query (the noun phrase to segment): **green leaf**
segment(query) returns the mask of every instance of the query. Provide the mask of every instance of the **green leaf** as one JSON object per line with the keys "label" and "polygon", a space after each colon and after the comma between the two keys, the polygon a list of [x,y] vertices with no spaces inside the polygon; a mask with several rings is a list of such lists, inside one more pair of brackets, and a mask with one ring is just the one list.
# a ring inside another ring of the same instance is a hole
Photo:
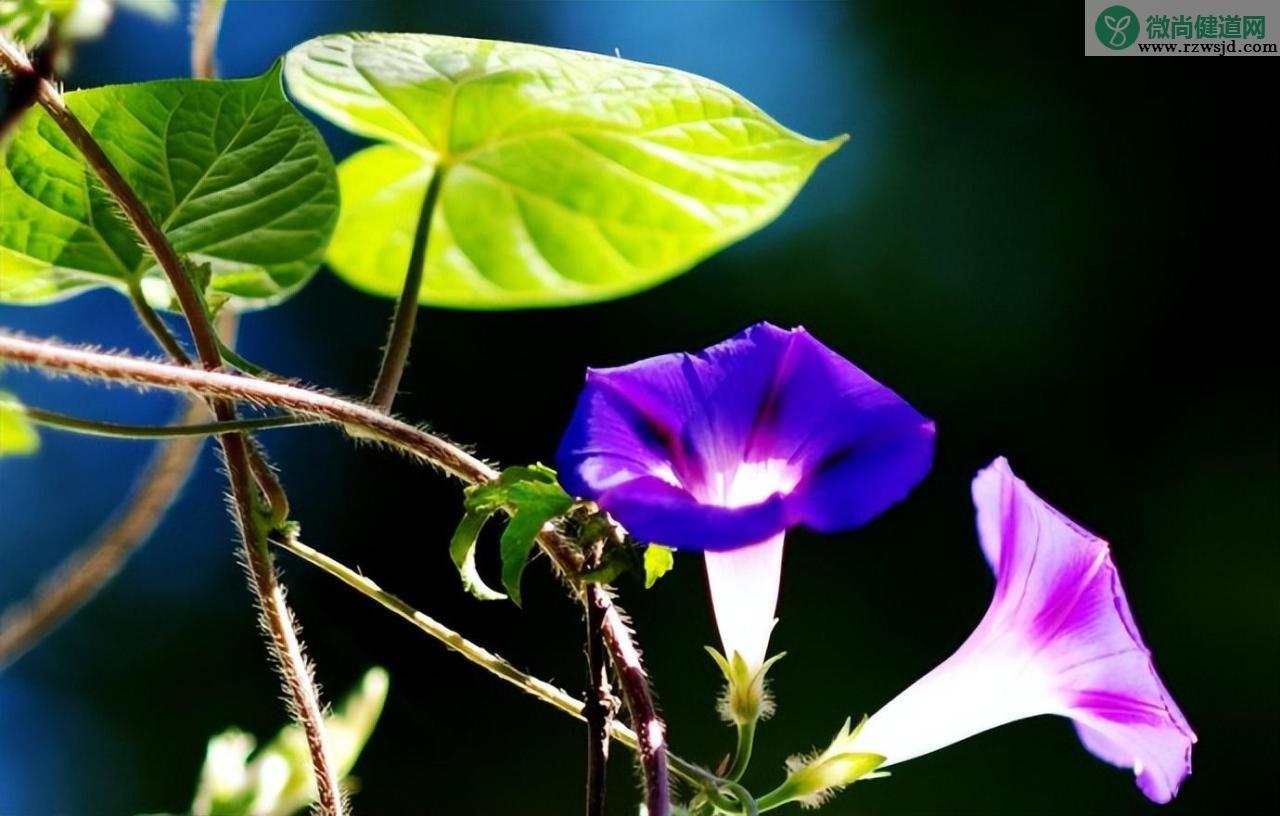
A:
{"label": "green leaf", "polygon": [[710,80],[676,70],[604,56],[522,44],[429,35],[356,33],[324,36],[296,46],[287,56],[285,73],[291,91],[300,102],[352,132],[386,142],[357,152],[338,168],[344,207],[327,260],[354,287],[379,295],[397,296],[404,280],[417,216],[432,173],[447,172],[432,220],[421,303],[462,308],[494,309],[573,304],[612,298],[651,287],[770,222],[789,204],[816,166],[844,140],[814,141],[782,127],[739,94]]}
{"label": "green leaf", "polygon": [[0,391],[0,458],[8,456],[30,455],[39,449],[39,437],[34,426],[22,410],[15,396],[5,391]]}
{"label": "green leaf", "polygon": [[475,551],[479,534],[493,512],[475,511],[466,513],[451,539],[450,548],[451,557],[459,572],[464,589],[478,599],[483,601],[504,600],[506,595],[490,588],[479,575],[475,562]]}
{"label": "green leaf", "polygon": [[[286,727],[268,744],[254,753],[256,741],[252,735],[233,728],[210,739],[196,795],[190,811],[197,816],[284,816],[298,812],[314,801],[316,794],[310,752],[302,729],[295,724]],[[362,680],[325,719],[326,743],[338,777],[342,779],[349,774],[380,717],[388,691],[389,679],[385,670],[375,667],[366,672]]]}
{"label": "green leaf", "polygon": [[508,491],[508,504],[515,508],[501,539],[502,580],[510,598],[518,606],[522,604],[520,588],[521,578],[537,535],[546,523],[564,514],[573,504],[573,499],[562,490],[559,485],[530,481],[520,481],[511,485]]}
{"label": "green leaf", "polygon": [[644,551],[644,565],[645,575],[644,584],[646,589],[652,588],[655,582],[674,567],[674,554],[673,550],[664,546],[650,543]]}
{"label": "green leaf", "polygon": [[[51,3],[44,0],[0,0],[0,33],[26,48],[34,48],[45,40],[52,21]],[[70,0],[65,0],[62,5],[71,5]]]}
{"label": "green leaf", "polygon": [[[554,470],[539,464],[506,468],[494,481],[467,488],[464,503],[466,513],[451,541],[450,552],[465,589],[481,600],[495,600],[509,597],[516,605],[521,605],[520,580],[537,535],[546,523],[566,513],[575,503],[558,484]],[[500,540],[503,584],[508,594],[504,595],[488,587],[475,570],[475,547],[480,530],[489,518],[499,511],[506,511],[511,516]]]}
{"label": "green leaf", "polygon": [[[259,308],[276,303],[306,283],[319,263],[338,216],[338,190],[332,159],[318,132],[283,96],[279,64],[260,77],[229,81],[165,80],[66,93],[67,102],[158,221],[174,245],[193,264],[211,266],[211,295],[229,297],[231,309]],[[167,280],[72,145],[42,109],[26,116],[14,135],[0,168],[0,196],[5,203],[0,219],[0,302],[41,303],[101,285],[124,290],[131,279],[139,279],[150,301],[166,309],[172,300]]]}

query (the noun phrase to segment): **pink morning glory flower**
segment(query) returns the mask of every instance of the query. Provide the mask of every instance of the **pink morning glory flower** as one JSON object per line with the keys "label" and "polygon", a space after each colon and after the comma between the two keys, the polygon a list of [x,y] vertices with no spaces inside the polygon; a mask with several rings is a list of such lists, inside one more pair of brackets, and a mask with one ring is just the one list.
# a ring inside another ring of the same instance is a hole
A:
{"label": "pink morning glory flower", "polygon": [[763,322],[701,352],[666,354],[621,367],[591,370],[556,458],[561,481],[570,494],[594,500],[637,538],[677,548],[704,551],[714,611],[727,658],[741,657],[750,673],[763,668],[776,608],[785,532],[800,525],[825,533],[861,526],[906,495],[929,471],[935,427],[903,400],[801,328],[788,331]]}
{"label": "pink morning glory flower", "polygon": [[1006,723],[1043,714],[1071,717],[1084,747],[1106,762],[1133,769],[1140,789],[1154,802],[1169,802],[1191,770],[1190,755],[1196,737],[1154,669],[1150,653],[1139,634],[1106,542],[1082,529],[1034,494],[1001,457],[977,475],[972,487],[981,547],[996,576],[995,596],[983,620],[957,652],[871,717],[843,749],[882,755],[886,766],[909,760]]}

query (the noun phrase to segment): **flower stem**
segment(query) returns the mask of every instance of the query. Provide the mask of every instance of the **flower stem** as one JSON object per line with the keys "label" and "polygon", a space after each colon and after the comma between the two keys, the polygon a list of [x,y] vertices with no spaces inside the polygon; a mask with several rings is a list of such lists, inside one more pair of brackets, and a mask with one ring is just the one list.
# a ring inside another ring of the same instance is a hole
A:
{"label": "flower stem", "polygon": [[735,723],[737,730],[737,744],[733,762],[731,767],[725,777],[734,782],[739,781],[745,773],[750,762],[752,754],[757,721],[753,720],[745,723]]}
{"label": "flower stem", "polygon": [[408,360],[419,304],[419,295],[425,269],[427,249],[432,219],[446,172],[445,166],[437,166],[428,184],[419,214],[404,284],[397,302],[378,376],[369,402],[384,411],[389,411],[394,402]]}
{"label": "flower stem", "polygon": [[[223,422],[184,422],[168,425],[143,425],[119,423],[87,419],[42,409],[27,405],[0,400],[0,405],[23,414],[36,424],[85,435],[142,440],[169,439],[184,437],[197,437],[314,424],[314,421],[289,414],[257,418],[244,418]],[[198,415],[204,417],[207,413],[202,409]]]}

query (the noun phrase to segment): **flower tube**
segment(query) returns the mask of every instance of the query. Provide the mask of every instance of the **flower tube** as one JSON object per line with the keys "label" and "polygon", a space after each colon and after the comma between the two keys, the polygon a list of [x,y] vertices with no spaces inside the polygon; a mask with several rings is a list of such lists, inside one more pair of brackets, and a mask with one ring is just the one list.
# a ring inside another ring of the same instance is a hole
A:
{"label": "flower tube", "polygon": [[675,548],[704,551],[709,588],[727,665],[748,681],[762,676],[777,602],[785,532],[796,525],[828,533],[860,526],[905,496],[923,477],[932,463],[934,425],[891,391],[800,328],[788,331],[763,322],[701,352],[668,354],[615,368],[591,370],[556,458],[561,481],[570,493],[594,500],[637,538]]}
{"label": "flower tube", "polygon": [[1190,753],[1196,737],[1154,669],[1151,655],[1140,637],[1106,543],[1079,527],[1033,493],[1001,457],[977,475],[972,487],[982,550],[996,576],[995,598],[978,627],[956,653],[873,715],[842,749],[885,756],[884,766],[898,764],[1006,723],[1042,714],[1055,714],[1071,718],[1085,747],[1104,761],[1133,770],[1142,793],[1155,802],[1168,803],[1190,771]]}

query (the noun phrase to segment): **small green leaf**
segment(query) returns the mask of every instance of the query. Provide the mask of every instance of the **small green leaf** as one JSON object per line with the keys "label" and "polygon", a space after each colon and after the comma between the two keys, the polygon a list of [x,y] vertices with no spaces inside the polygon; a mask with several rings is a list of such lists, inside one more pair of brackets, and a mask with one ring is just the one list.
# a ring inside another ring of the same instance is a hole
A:
{"label": "small green leaf", "polygon": [[735,91],[691,73],[604,56],[516,43],[416,34],[356,33],[324,36],[296,46],[285,59],[289,89],[301,103],[352,132],[386,142],[357,152],[338,169],[344,207],[327,260],[354,287],[391,298],[401,291],[418,215],[431,174],[447,171],[432,218],[421,303],[461,308],[494,309],[563,305],[610,299],[654,286],[772,221],[793,199],[818,163],[845,140],[814,141],[784,128]]}
{"label": "small green leaf", "polygon": [[515,508],[501,539],[502,579],[508,594],[514,603],[521,605],[520,581],[537,536],[546,523],[562,515],[572,507],[574,501],[557,484],[534,481],[517,481],[508,488],[508,504]]}
{"label": "small green leaf", "polygon": [[490,588],[479,575],[475,562],[475,550],[479,534],[492,513],[483,511],[475,511],[465,514],[450,543],[450,555],[459,572],[463,587],[476,598],[483,601],[502,600],[506,599],[506,595]]}
{"label": "small green leaf", "polygon": [[[66,101],[162,227],[177,250],[195,264],[211,267],[210,296],[225,295],[237,310],[270,306],[297,290],[316,270],[338,216],[338,189],[332,158],[318,132],[284,98],[278,64],[260,77],[228,81],[165,80],[66,93]],[[0,215],[0,302],[40,304],[100,285],[124,290],[130,280],[139,279],[149,300],[162,309],[170,306],[171,292],[162,273],[71,143],[44,111],[29,113],[15,132],[0,168],[0,197],[6,203]]]}
{"label": "small green leaf", "polygon": [[645,576],[644,583],[646,589],[652,588],[655,582],[674,567],[674,555],[672,549],[656,544],[648,544],[644,554],[644,564]]}
{"label": "small green leaf", "polygon": [[21,409],[16,397],[6,391],[0,391],[0,457],[11,456],[30,455],[39,449],[39,437],[33,424]]}
{"label": "small green leaf", "polygon": [[[451,542],[450,551],[465,588],[482,601],[509,597],[516,605],[521,605],[520,580],[537,535],[546,523],[566,513],[575,503],[558,484],[554,470],[539,464],[506,468],[494,481],[467,488],[464,503],[466,513]],[[498,511],[504,511],[511,516],[500,540],[503,584],[507,590],[507,596],[490,589],[478,575],[474,564],[476,540],[485,522]]]}
{"label": "small green leaf", "polygon": [[[290,725],[281,730],[273,740],[254,753],[256,741],[252,735],[233,728],[210,739],[191,813],[197,816],[288,816],[301,810],[315,800],[316,794],[311,758],[305,735],[298,725]],[[349,774],[381,715],[390,680],[384,669],[374,667],[367,672],[359,683],[324,720],[327,748],[340,780]]]}

